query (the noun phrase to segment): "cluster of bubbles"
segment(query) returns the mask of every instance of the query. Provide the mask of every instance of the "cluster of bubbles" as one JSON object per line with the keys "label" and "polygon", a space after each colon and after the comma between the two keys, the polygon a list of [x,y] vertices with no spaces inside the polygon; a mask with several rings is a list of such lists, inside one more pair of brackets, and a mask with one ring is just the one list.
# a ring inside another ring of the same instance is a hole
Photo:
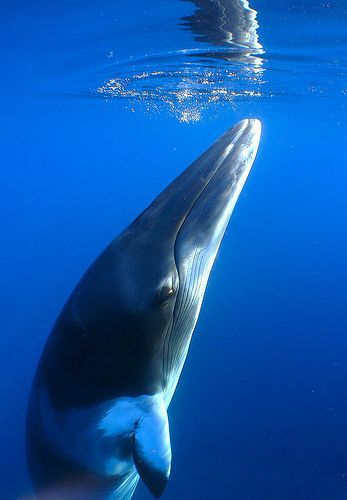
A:
{"label": "cluster of bubbles", "polygon": [[[128,108],[133,111],[139,109],[152,113],[162,111],[163,102],[169,110],[180,122],[194,122],[199,121],[203,112],[215,105],[234,104],[237,98],[258,97],[262,95],[261,86],[264,82],[261,59],[252,55],[248,56],[252,63],[245,65],[233,52],[233,59],[228,61],[224,59],[222,64],[214,65],[207,61],[206,54],[189,53],[185,50],[184,55],[180,52],[170,56],[171,66],[159,70],[156,61],[157,57],[146,58],[146,65],[139,63],[135,65],[136,72],[123,71],[108,80],[96,89],[95,94],[107,98],[120,98],[126,101]],[[192,57],[200,57],[198,62],[192,61],[182,63],[182,58]]]}
{"label": "cluster of bubbles", "polygon": [[211,114],[211,106],[225,104],[233,105],[236,99],[262,96],[261,87],[264,82],[263,75],[264,71],[262,55],[264,51],[258,37],[257,12],[250,7],[248,0],[187,0],[195,5],[194,14],[181,18],[181,27],[190,31],[195,41],[194,48],[171,51],[163,54],[151,54],[130,62],[119,63],[117,60],[109,70],[117,72],[95,90],[96,95],[108,98],[121,98],[127,101],[131,111],[139,107],[151,112],[161,109],[164,102],[172,114],[179,120],[185,122],[192,122],[200,120],[202,112],[208,108]]}

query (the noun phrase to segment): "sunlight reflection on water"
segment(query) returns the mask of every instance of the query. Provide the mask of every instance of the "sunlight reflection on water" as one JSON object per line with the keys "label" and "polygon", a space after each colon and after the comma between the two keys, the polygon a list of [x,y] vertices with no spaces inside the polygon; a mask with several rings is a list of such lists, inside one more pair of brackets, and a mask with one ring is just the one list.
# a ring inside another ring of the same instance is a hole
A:
{"label": "sunlight reflection on water", "polygon": [[191,15],[183,17],[180,24],[184,29],[190,30],[194,38],[193,47],[180,49],[159,54],[148,54],[135,60],[122,62],[116,61],[114,70],[115,74],[96,89],[95,94],[107,98],[120,98],[128,100],[131,111],[138,107],[149,112],[161,111],[163,102],[171,112],[179,121],[192,122],[200,120],[203,111],[217,104],[233,104],[237,97],[258,97],[262,95],[261,87],[264,82],[264,72],[262,56],[264,51],[259,41],[257,30],[259,26],[256,17],[256,11],[251,9],[247,0],[220,0],[216,2],[209,0],[183,0],[193,2],[197,10]]}

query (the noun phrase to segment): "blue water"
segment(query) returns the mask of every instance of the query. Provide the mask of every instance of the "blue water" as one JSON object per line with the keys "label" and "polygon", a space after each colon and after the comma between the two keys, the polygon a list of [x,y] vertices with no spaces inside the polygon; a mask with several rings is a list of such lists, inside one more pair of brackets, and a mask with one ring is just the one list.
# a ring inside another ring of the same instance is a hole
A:
{"label": "blue water", "polygon": [[[257,25],[250,44],[227,43],[210,18],[212,33],[191,21],[199,2],[176,0],[155,1],[3,0],[0,6],[2,25],[0,37],[2,68],[0,86],[1,197],[0,380],[0,499],[13,499],[32,494],[24,456],[24,422],[29,391],[38,359],[54,320],[78,279],[103,248],[183,169],[229,127],[246,116],[262,120],[263,132],[258,157],[236,208],[215,264],[184,371],[169,411],[173,457],[171,477],[163,499],[303,500],[338,500],[347,498],[347,324],[346,317],[347,251],[347,157],[346,148],[347,126],[347,1],[253,1],[250,6],[257,11]],[[142,484],[133,497],[138,500],[151,498]]]}

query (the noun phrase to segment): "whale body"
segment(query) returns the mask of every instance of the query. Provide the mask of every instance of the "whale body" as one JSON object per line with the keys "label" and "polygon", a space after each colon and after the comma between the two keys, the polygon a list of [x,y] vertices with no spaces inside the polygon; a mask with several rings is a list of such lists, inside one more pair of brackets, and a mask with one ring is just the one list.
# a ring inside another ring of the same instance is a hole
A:
{"label": "whale body", "polygon": [[190,342],[198,317],[209,275],[230,217],[255,158],[260,138],[260,121],[247,118],[228,131],[168,186],[98,257],[79,282],[60,313],[44,347],[32,387],[28,408],[26,434],[27,463],[34,488],[39,498],[94,498],[131,499],[140,476],[155,497],[161,497],[170,474],[171,460],[170,434],[167,411],[186,358]]}

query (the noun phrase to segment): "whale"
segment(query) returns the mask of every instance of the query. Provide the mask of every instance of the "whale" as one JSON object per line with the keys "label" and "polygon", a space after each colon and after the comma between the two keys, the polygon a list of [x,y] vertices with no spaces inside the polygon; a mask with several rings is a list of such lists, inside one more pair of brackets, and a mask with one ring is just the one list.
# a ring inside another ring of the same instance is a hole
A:
{"label": "whale", "polygon": [[262,126],[257,119],[244,119],[229,130],[164,189],[159,195],[94,261],[78,283],[63,307],[46,341],[35,374],[29,398],[26,423],[26,449],[27,463],[36,498],[83,499],[131,499],[140,477],[155,498],[162,496],[170,475],[172,454],[167,410],[176,388],[198,318],[210,272],[235,205],[256,157]]}

